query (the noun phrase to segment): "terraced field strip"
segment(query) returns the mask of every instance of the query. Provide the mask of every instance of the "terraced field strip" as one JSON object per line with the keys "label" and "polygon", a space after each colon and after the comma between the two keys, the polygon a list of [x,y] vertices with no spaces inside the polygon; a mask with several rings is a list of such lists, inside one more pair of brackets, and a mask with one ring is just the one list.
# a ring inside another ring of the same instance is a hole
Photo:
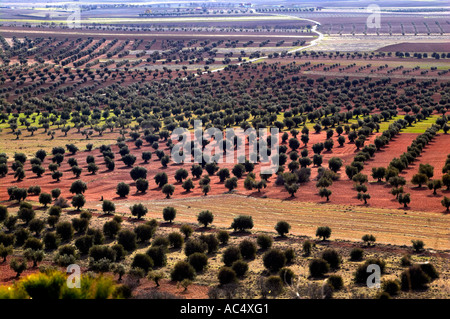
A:
{"label": "terraced field strip", "polygon": [[370,176],[372,171],[372,167],[387,167],[388,165],[394,157],[398,157],[406,151],[407,151],[407,148],[411,143],[417,136],[417,134],[407,133],[401,133],[390,141],[388,145],[384,147],[379,151],[376,152],[373,158],[366,162],[362,171],[363,174]]}
{"label": "terraced field strip", "polygon": [[411,180],[412,176],[418,173],[419,165],[422,164],[431,164],[434,168],[434,174],[433,179],[440,178],[443,176],[442,169],[444,165],[448,154],[450,154],[450,134],[439,133],[423,150],[420,156],[416,160],[413,164],[409,165],[408,169],[406,169],[402,175],[407,181]]}
{"label": "terraced field strip", "polygon": [[[450,216],[437,213],[408,211],[405,215],[403,210],[323,204],[272,199],[265,199],[249,197],[238,195],[211,195],[201,198],[191,198],[166,200],[138,201],[149,207],[149,214],[145,217],[161,219],[163,207],[172,206],[177,209],[176,222],[195,223],[199,212],[203,210],[211,210],[214,215],[213,226],[218,227],[229,227],[234,217],[243,214],[252,216],[254,221],[254,231],[274,231],[274,227],[279,220],[286,220],[291,226],[291,234],[313,236],[318,226],[329,226],[332,230],[332,238],[360,241],[363,235],[369,233],[374,235],[378,242],[389,244],[410,245],[412,239],[423,239],[427,246],[437,249],[450,249]],[[117,209],[129,215],[129,206],[134,205],[135,201],[116,202]],[[101,204],[92,204],[94,208],[101,209]]]}

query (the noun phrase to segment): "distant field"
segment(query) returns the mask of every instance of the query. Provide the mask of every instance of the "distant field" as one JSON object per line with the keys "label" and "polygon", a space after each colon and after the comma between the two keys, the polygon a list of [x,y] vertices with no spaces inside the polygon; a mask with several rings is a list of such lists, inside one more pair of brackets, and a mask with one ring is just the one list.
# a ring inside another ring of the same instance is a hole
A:
{"label": "distant field", "polygon": [[436,52],[450,52],[450,42],[446,41],[447,42],[431,42],[427,43],[423,42],[408,42],[391,45],[379,49],[376,51],[389,52],[403,51],[414,52],[425,52],[429,53]]}

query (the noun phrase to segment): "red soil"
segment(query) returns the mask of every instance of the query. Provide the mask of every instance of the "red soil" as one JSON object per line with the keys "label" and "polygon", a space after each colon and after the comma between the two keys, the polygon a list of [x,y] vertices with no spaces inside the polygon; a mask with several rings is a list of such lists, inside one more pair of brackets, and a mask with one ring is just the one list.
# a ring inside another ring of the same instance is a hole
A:
{"label": "red soil", "polygon": [[450,52],[450,43],[446,42],[438,43],[430,42],[432,43],[410,43],[406,42],[404,43],[394,44],[383,47],[377,50],[383,52],[395,52],[397,51],[404,52]]}
{"label": "red soil", "polygon": [[419,135],[414,133],[403,133],[398,135],[391,140],[388,145],[379,150],[373,158],[366,162],[362,173],[370,176],[372,172],[372,167],[387,167],[391,161],[394,157],[398,157],[407,151],[407,147],[411,144],[411,142]]}
{"label": "red soil", "polygon": [[450,134],[441,134],[436,135],[435,139],[428,144],[423,150],[421,154],[414,163],[410,165],[407,169],[402,172],[402,176],[409,182],[414,174],[415,175],[418,171],[420,164],[431,164],[434,168],[434,174],[433,179],[438,179],[443,177],[442,169],[447,158],[450,153]]}
{"label": "red soil", "polygon": [[[180,164],[170,163],[166,169],[162,167],[157,157],[153,154],[151,161],[147,164],[142,163],[141,156],[143,151],[154,151],[146,142],[141,149],[136,149],[131,142],[129,146],[131,152],[137,159],[134,166],[144,166],[147,170],[147,177],[150,185],[146,194],[136,193],[135,183],[131,178],[129,173],[131,169],[125,166],[120,159],[117,146],[112,146],[112,150],[116,153],[116,167],[114,171],[108,171],[103,164],[103,159],[98,149],[88,152],[79,152],[74,156],[83,170],[80,179],[87,183],[88,189],[85,194],[88,208],[97,205],[101,198],[117,201],[136,200],[146,201],[166,198],[155,183],[153,177],[159,172],[165,171],[169,178],[169,182],[175,186],[175,192],[171,198],[202,197],[203,195],[197,179],[193,179],[196,188],[188,194],[173,177],[177,169],[184,168],[190,172],[191,164]],[[49,193],[53,188],[60,188],[63,196],[70,201],[73,195],[69,191],[70,186],[76,179],[73,175],[67,162],[70,156],[66,154],[65,159],[59,170],[65,174],[59,183],[51,179],[51,174],[48,170],[41,178],[37,178],[32,172],[28,161],[25,166],[26,178],[22,181],[18,182],[14,179],[13,172],[4,177],[0,186],[0,200],[8,200],[7,187],[14,186],[27,188],[32,185],[40,185],[43,192]],[[344,170],[345,165],[350,164],[356,152],[356,146],[346,143],[343,147],[339,146],[334,135],[335,146],[331,152],[323,152],[323,167],[328,167],[328,159],[334,156],[340,157],[343,161],[343,167],[340,172],[341,180],[335,182],[330,188],[333,193],[330,199],[332,204],[361,205],[353,188],[353,182],[349,181]],[[324,203],[326,201],[318,196],[316,185],[317,167],[311,167],[311,181],[302,185],[297,193],[295,198],[291,198],[282,186],[275,186],[275,175],[268,180],[268,187],[260,192],[254,191],[246,191],[243,185],[245,176],[238,181],[237,193],[256,197],[265,196],[271,198]],[[386,166],[394,156],[399,156],[413,140],[415,134],[403,134],[395,138],[385,150],[378,152],[372,160],[368,161],[364,172],[370,176],[371,167],[378,166]],[[427,148],[420,161],[429,161],[435,168],[436,174],[443,166],[448,151],[443,151],[448,143],[448,135],[441,135]],[[371,196],[369,203],[373,207],[394,208],[402,207],[389,193],[390,187],[384,184],[369,183],[368,191]],[[441,195],[430,198],[430,190],[424,189],[420,191],[415,190],[409,209],[427,211],[443,212],[443,208],[440,203]],[[211,176],[211,190],[208,195],[222,194],[228,191],[216,176]],[[87,166],[85,160],[87,155],[94,155],[100,168],[96,175],[87,172]],[[116,187],[119,182],[125,182],[131,184],[130,195],[125,198],[120,198],[116,193]],[[314,143],[325,141],[325,131],[318,134],[311,132],[308,147],[310,158],[313,153],[311,148]],[[221,163],[218,167],[231,169],[235,164],[229,163]],[[256,164],[254,171],[255,175],[259,178],[261,164]],[[51,160],[51,156],[47,156],[42,166],[47,167]],[[168,155],[168,150],[163,141],[159,145]],[[371,143],[376,136],[374,133],[366,144]],[[37,196],[29,196],[29,200],[38,200]],[[416,170],[412,168],[405,174],[412,174]],[[410,192],[408,184],[404,191]],[[444,190],[443,194],[449,193]]]}

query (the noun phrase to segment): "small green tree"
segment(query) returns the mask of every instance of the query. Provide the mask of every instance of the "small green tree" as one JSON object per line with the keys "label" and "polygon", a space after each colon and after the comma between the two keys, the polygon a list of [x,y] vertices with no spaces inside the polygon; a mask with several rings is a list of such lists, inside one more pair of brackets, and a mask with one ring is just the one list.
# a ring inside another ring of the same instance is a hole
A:
{"label": "small green tree", "polygon": [[331,228],[327,226],[321,226],[317,228],[316,232],[316,236],[318,237],[322,237],[322,240],[326,240],[326,239],[330,238],[331,234]]}

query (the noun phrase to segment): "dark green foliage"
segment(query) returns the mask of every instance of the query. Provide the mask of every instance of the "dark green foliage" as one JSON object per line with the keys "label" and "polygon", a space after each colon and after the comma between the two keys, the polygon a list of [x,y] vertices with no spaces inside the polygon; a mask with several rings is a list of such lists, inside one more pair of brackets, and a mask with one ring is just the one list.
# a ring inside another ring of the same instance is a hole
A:
{"label": "dark green foliage", "polygon": [[151,239],[154,234],[156,230],[155,228],[145,224],[141,224],[136,227],[134,231],[136,234],[137,240],[141,242],[146,242]]}
{"label": "dark green foliage", "polygon": [[248,229],[252,229],[253,227],[253,220],[251,216],[241,215],[239,216],[234,218],[233,222],[232,222],[231,226],[234,230],[235,231],[239,230],[240,231],[244,231]]}
{"label": "dark green foliage", "polygon": [[275,229],[281,237],[285,237],[285,234],[289,233],[290,228],[291,228],[290,224],[285,221],[280,221],[276,224]]}
{"label": "dark green foliage", "polygon": [[247,239],[243,239],[239,244],[239,247],[241,254],[244,259],[247,259],[251,260],[255,258],[256,256],[257,247],[253,241]]}
{"label": "dark green foliage", "polygon": [[242,256],[240,250],[237,246],[229,246],[231,247],[227,247],[223,253],[222,260],[226,266],[230,266],[236,261],[242,259]]}
{"label": "dark green foliage", "polygon": [[264,234],[261,234],[257,236],[257,243],[259,247],[263,250],[266,250],[272,247],[273,241],[272,237],[269,236]]}
{"label": "dark green foliage", "polygon": [[188,262],[184,261],[179,261],[174,267],[172,271],[171,272],[171,280],[179,282],[183,281],[185,279],[194,280],[195,276],[195,270]]}
{"label": "dark green foliage", "polygon": [[232,268],[226,266],[224,267],[223,267],[219,270],[218,277],[220,285],[225,285],[230,284],[236,282],[237,278],[237,276],[235,272]]}
{"label": "dark green foliage", "polygon": [[322,252],[321,258],[327,261],[330,266],[330,267],[334,269],[339,268],[341,262],[341,258],[337,251],[333,249],[326,249],[326,250]]}
{"label": "dark green foliage", "polygon": [[310,275],[313,277],[321,277],[326,273],[329,271],[329,264],[323,259],[317,258],[315,258],[310,261],[309,266]]}
{"label": "dark green foliage", "polygon": [[158,246],[153,246],[149,248],[146,252],[147,255],[152,259],[154,263],[154,267],[157,268],[165,266],[167,264],[166,247],[167,246],[160,245]]}
{"label": "dark green foliage", "polygon": [[135,250],[137,246],[136,243],[137,236],[135,235],[137,234],[132,231],[127,229],[123,229],[118,233],[117,240],[118,244],[122,245],[126,251],[131,252]]}
{"label": "dark green foliage", "polygon": [[203,241],[199,239],[191,238],[186,241],[184,251],[186,256],[190,256],[192,254],[196,252],[204,253],[207,249],[208,248],[206,243]]}
{"label": "dark green foliage", "polygon": [[199,252],[192,254],[188,257],[188,261],[190,265],[194,268],[197,273],[203,271],[206,266],[207,266],[208,262],[208,258],[204,253],[200,253]]}
{"label": "dark green foliage", "polygon": [[272,249],[270,250],[264,254],[263,258],[263,262],[264,266],[270,271],[273,272],[277,272],[286,265],[286,257],[283,251],[282,251],[278,249]]}
{"label": "dark green foliage", "polygon": [[133,259],[133,261],[131,265],[132,268],[139,268],[143,270],[146,274],[154,265],[153,260],[146,254],[139,253],[141,254],[136,254]]}
{"label": "dark green foliage", "polygon": [[233,262],[232,267],[231,267],[235,272],[238,278],[239,277],[243,277],[247,272],[249,267],[247,263],[245,261],[241,260],[236,260],[238,261]]}

